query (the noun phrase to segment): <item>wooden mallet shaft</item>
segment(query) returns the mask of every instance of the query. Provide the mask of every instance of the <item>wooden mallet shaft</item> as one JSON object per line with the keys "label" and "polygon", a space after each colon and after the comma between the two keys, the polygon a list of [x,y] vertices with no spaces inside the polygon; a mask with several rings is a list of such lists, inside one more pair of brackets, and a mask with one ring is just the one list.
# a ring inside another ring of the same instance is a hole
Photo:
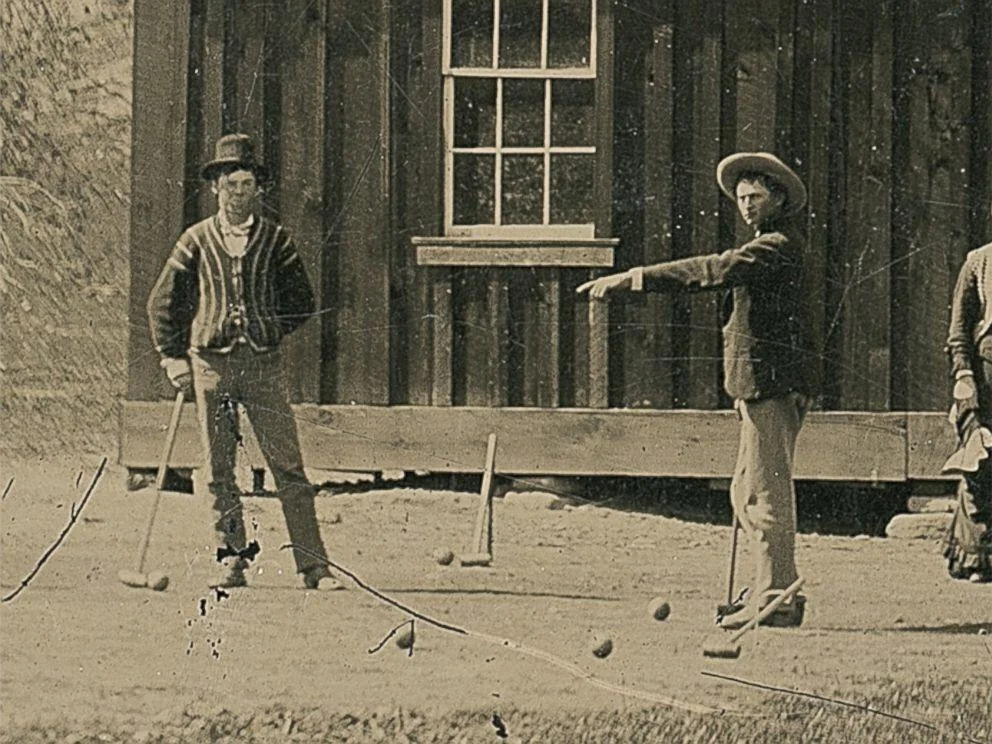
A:
{"label": "wooden mallet shaft", "polygon": [[157,469],[153,502],[139,551],[136,571],[122,569],[118,575],[119,580],[126,585],[138,588],[148,587],[158,591],[164,590],[169,578],[159,575],[151,585],[148,577],[144,572],[148,549],[164,486],[169,462],[174,447],[185,399],[185,393],[180,389],[176,394]]}
{"label": "wooden mallet shaft", "polygon": [[728,570],[728,579],[726,603],[717,606],[717,614],[718,618],[731,613],[736,610],[734,593],[736,566],[736,561],[738,546],[738,537],[740,529],[740,523],[735,506],[733,518],[731,546]]}
{"label": "wooden mallet shaft", "polygon": [[490,433],[488,438],[486,458],[484,467],[482,485],[480,491],[481,500],[476,521],[471,549],[459,557],[460,566],[489,566],[492,561],[492,504],[494,485],[494,475],[497,438],[496,433]]}

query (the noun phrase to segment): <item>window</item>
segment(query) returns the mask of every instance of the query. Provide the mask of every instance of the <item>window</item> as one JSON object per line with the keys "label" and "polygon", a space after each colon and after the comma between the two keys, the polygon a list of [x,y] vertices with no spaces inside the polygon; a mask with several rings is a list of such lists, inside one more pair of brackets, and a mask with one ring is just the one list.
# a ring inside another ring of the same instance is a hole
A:
{"label": "window", "polygon": [[596,165],[596,0],[443,0],[443,42],[445,173],[445,234],[450,237],[591,239],[594,235],[594,176]]}

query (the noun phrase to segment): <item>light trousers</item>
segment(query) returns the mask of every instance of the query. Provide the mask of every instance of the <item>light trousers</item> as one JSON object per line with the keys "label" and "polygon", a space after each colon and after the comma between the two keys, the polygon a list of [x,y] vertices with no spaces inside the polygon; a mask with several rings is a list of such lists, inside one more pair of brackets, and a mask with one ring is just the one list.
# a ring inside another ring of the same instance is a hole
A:
{"label": "light trousers", "polygon": [[791,393],[784,396],[756,401],[737,400],[736,405],[741,421],[739,452],[730,492],[733,509],[743,528],[757,548],[751,596],[761,607],[772,596],[790,586],[798,578],[795,560],[795,539],[797,524],[796,497],[793,479],[793,466],[796,441],[807,410],[808,400],[803,394]]}
{"label": "light trousers", "polygon": [[238,419],[238,403],[244,406],[275,484],[291,542],[315,554],[317,558],[294,549],[294,557],[298,572],[304,572],[321,564],[326,555],[315,512],[316,489],[310,484],[304,472],[295,418],[289,404],[281,354],[277,351],[258,353],[246,344],[240,344],[228,353],[202,351],[192,356],[193,386],[209,476],[208,487],[212,495],[218,538],[232,548],[242,551],[247,545],[240,490],[235,481],[236,452],[241,440]]}

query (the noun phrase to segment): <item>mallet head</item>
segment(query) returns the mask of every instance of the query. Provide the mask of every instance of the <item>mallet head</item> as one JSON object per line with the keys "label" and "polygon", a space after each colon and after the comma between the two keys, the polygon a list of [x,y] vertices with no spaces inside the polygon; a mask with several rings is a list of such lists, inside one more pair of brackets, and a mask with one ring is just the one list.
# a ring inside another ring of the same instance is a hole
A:
{"label": "mallet head", "polygon": [[713,658],[736,659],[740,657],[741,647],[739,643],[730,643],[724,640],[716,640],[704,645],[703,650],[704,656]]}
{"label": "mallet head", "polygon": [[147,583],[145,574],[126,569],[119,570],[118,576],[119,580],[125,585],[136,588],[145,588]]}
{"label": "mallet head", "polygon": [[485,553],[476,553],[472,554],[466,554],[459,556],[459,562],[462,567],[487,567],[491,565],[492,561],[492,555]]}
{"label": "mallet head", "polygon": [[119,580],[125,585],[136,588],[149,588],[155,591],[163,591],[168,586],[169,580],[168,576],[161,572],[153,572],[147,575],[133,570],[122,569],[118,574]]}

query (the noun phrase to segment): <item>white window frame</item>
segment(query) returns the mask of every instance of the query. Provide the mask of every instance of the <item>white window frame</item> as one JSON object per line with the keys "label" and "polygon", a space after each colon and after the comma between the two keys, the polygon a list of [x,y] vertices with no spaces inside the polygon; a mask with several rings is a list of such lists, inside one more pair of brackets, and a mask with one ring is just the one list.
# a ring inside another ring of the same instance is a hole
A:
{"label": "white window frame", "polygon": [[[551,156],[561,154],[597,154],[597,146],[551,146],[551,129],[552,84],[554,80],[564,79],[597,80],[597,0],[590,0],[590,63],[587,67],[548,68],[549,0],[542,0],[541,58],[539,67],[519,68],[499,68],[501,0],[490,0],[493,4],[492,64],[488,67],[452,67],[451,62],[452,0],[443,0],[442,29],[442,72],[444,83],[444,234],[451,237],[526,239],[541,237],[564,239],[592,239],[597,228],[594,222],[582,224],[555,224],[550,222],[550,198]],[[454,225],[454,158],[456,154],[489,154],[494,156],[494,224]],[[543,155],[543,203],[541,224],[502,224],[502,155]],[[509,147],[502,144],[503,116],[503,79],[526,79],[545,80],[543,145],[539,147]],[[496,80],[495,145],[486,147],[455,147],[455,81],[460,78],[483,78]]]}

